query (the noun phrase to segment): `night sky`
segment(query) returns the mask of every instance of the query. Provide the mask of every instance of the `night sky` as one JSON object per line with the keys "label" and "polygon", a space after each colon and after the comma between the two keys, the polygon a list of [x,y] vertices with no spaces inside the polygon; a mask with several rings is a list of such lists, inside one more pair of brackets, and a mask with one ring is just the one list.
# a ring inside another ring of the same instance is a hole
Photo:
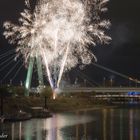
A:
{"label": "night sky", "polygon": [[[112,25],[108,33],[112,38],[111,44],[107,45],[99,45],[94,48],[93,51],[96,56],[98,60],[98,62],[97,63],[111,69],[124,74],[135,78],[140,79],[140,23],[140,0],[111,0],[108,4],[108,11],[105,15],[105,17],[109,18],[111,22]],[[9,50],[14,48],[12,45],[8,44],[8,42],[4,37],[2,34],[3,32],[3,22],[9,20],[16,23],[17,22],[20,15],[20,12],[22,12],[24,8],[24,0],[0,0],[0,55]],[[80,71],[87,76],[89,81],[96,81],[101,84],[104,76],[107,79],[111,78],[110,77],[114,79],[118,85],[123,83],[124,82],[121,78],[117,76],[112,73],[106,72],[92,65],[88,65],[90,66],[86,66],[84,70]],[[25,79],[26,73],[26,69],[23,67],[20,71],[17,76],[13,81],[13,83],[19,83],[20,80],[24,81]],[[70,78],[74,81],[75,78],[78,77],[79,72],[77,71],[81,70],[77,68],[72,70],[69,74]],[[8,74],[9,68],[10,70],[15,63],[16,62],[12,62],[12,64],[3,71],[0,71],[0,79],[2,79],[7,72]],[[10,75],[3,81],[7,82],[14,76],[15,72],[15,71],[10,73]],[[5,60],[0,60],[0,64],[1,63]],[[20,64],[16,67],[19,67],[22,63],[21,61]],[[0,70],[3,66],[0,65]]]}

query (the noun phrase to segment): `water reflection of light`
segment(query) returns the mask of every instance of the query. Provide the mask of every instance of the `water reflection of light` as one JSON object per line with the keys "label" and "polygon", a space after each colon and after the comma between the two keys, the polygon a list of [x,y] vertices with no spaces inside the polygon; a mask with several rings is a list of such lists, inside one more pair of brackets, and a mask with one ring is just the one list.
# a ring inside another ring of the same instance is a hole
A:
{"label": "water reflection of light", "polygon": [[25,121],[25,127],[24,125],[25,129],[24,127],[25,132],[24,130],[25,140],[32,140],[32,136],[33,132],[32,134],[32,128],[33,124],[32,123],[27,121],[26,123]]}
{"label": "water reflection of light", "polygon": [[[138,140],[140,139],[139,126],[139,120],[140,110],[136,109],[103,109],[105,110],[101,110],[92,112],[86,112],[68,113],[54,114],[52,118],[42,119],[33,119],[29,121],[19,122],[12,123],[4,123],[4,128],[7,128],[7,132],[9,133],[9,139],[12,140],[35,140],[33,139],[40,140],[101,140]],[[8,128],[6,127],[8,124]]]}
{"label": "water reflection of light", "polygon": [[[78,124],[82,124],[93,121],[94,119],[93,117],[86,115],[88,116],[80,115],[76,116],[75,114],[55,114],[57,115],[53,115],[53,117],[49,119],[47,119],[47,123],[51,122],[49,123],[53,126],[51,127],[63,128],[61,127],[72,126]],[[52,120],[55,120],[57,117],[57,120],[60,120],[54,125],[52,122]],[[45,129],[49,130],[51,128],[50,125],[45,125]]]}
{"label": "water reflection of light", "polygon": [[123,140],[123,110],[120,110],[120,140]]}
{"label": "water reflection of light", "polygon": [[[84,130],[84,134],[83,139],[87,140],[85,139],[87,139],[87,123],[85,123],[83,124]],[[86,111],[84,111],[84,115],[86,115]]]}
{"label": "water reflection of light", "polygon": [[138,116],[140,116],[136,113],[138,113],[138,110],[135,111],[135,115],[134,118],[135,116],[134,121],[134,132],[135,138],[133,139],[138,140],[138,133],[139,135],[138,130],[138,125],[137,121],[136,121]]}
{"label": "water reflection of light", "polygon": [[133,129],[133,110],[130,110],[129,113],[129,126],[130,134],[129,132],[130,136],[130,140],[134,140]]}
{"label": "water reflection of light", "polygon": [[[61,128],[69,126],[74,126],[75,124],[76,128],[76,131],[75,129],[76,133],[76,140],[79,140],[79,124],[85,124],[87,122],[89,122],[93,120],[93,117],[88,116],[84,115],[80,115],[76,113],[76,115],[74,114],[56,114],[56,115],[54,114],[52,118],[48,119],[45,119],[44,122],[44,127],[43,129],[47,131],[46,138],[46,140],[63,140],[63,135],[64,135],[61,130]],[[85,137],[87,129],[86,131],[86,125],[83,125],[84,135],[83,133],[84,137]]]}
{"label": "water reflection of light", "polygon": [[[76,126],[77,128],[77,137],[76,135],[72,135],[71,140],[76,140],[76,136],[78,140],[81,138],[85,140],[87,134],[87,128],[86,123],[89,122],[93,121],[94,119],[93,117],[87,114],[83,114],[79,113],[78,114],[72,113],[62,113],[60,114],[54,114],[53,117],[45,119],[33,119],[28,121],[22,122],[11,123],[11,138],[9,139],[13,140],[17,139],[20,140],[24,139],[25,140],[31,140],[35,139],[40,140],[67,140],[67,132],[63,131],[63,127],[64,128],[72,126]],[[83,132],[81,136],[81,125],[83,126],[82,128]],[[76,132],[76,129],[75,130]]]}
{"label": "water reflection of light", "polygon": [[38,120],[37,122],[37,129],[36,133],[37,137],[36,135],[37,140],[42,140],[42,132],[41,134],[42,130],[41,132],[40,127],[41,124]]}
{"label": "water reflection of light", "polygon": [[114,128],[114,119],[113,115],[114,111],[113,109],[110,110],[111,116],[110,124],[111,126],[110,127],[111,131],[110,129],[111,136],[111,140],[115,139],[114,138],[114,132],[113,134]]}
{"label": "water reflection of light", "polygon": [[12,123],[12,131],[11,132],[12,136],[12,140],[16,139],[14,137],[15,131],[14,133],[15,125],[16,124]]}
{"label": "water reflection of light", "polygon": [[106,127],[106,123],[107,119],[106,121],[107,117],[107,110],[105,109],[103,109],[103,139],[106,140],[106,133],[107,135]]}
{"label": "water reflection of light", "polygon": [[20,123],[12,123],[11,126],[11,140],[14,140],[18,138],[18,140],[21,140],[22,138],[22,122],[18,122]]}
{"label": "water reflection of light", "polygon": [[22,123],[20,121],[19,126],[19,140],[21,140],[22,136]]}
{"label": "water reflection of light", "polygon": [[[76,140],[79,140],[79,124],[76,124]],[[76,117],[77,115],[79,119],[79,112],[77,110],[76,115]]]}
{"label": "water reflection of light", "polygon": [[[61,135],[60,130],[57,129],[59,123],[60,122],[61,122],[58,117],[57,115],[52,115],[54,116],[50,119],[48,119],[44,120],[44,131],[46,128],[47,132],[46,140],[62,140],[62,139]],[[59,122],[58,121],[59,119]]]}

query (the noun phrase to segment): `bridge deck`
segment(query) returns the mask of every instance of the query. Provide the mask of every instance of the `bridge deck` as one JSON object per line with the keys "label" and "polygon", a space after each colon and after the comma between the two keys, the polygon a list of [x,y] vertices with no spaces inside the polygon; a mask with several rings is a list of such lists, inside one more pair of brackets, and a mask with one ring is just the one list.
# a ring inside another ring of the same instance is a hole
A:
{"label": "bridge deck", "polygon": [[89,92],[104,93],[119,93],[134,92],[140,92],[140,87],[68,87],[70,88],[65,88],[61,89],[61,91],[66,92],[76,92],[74,93],[79,92]]}

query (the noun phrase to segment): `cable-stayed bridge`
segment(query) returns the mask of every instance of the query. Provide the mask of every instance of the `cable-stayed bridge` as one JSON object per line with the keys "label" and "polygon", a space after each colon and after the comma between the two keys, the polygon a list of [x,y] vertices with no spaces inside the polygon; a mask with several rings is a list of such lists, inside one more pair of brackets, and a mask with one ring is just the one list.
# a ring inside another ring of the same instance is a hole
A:
{"label": "cable-stayed bridge", "polygon": [[[12,49],[12,50],[7,51],[4,53],[0,55],[0,72],[2,73],[0,76],[0,84],[2,84],[6,82],[8,79],[11,84],[17,77],[20,77],[17,75],[24,75],[20,73],[23,67],[24,67],[24,63],[22,59],[21,58],[17,59],[15,57],[15,50]],[[92,76],[90,76],[86,74],[81,70],[76,69],[79,76],[85,83],[85,85],[83,82],[83,86],[89,85],[92,87],[78,87],[76,88],[72,86],[70,86],[70,89],[62,89],[65,90],[67,92],[71,90],[72,91],[78,92],[79,91],[84,91],[89,92],[87,91],[104,92],[116,92],[114,91],[120,92],[137,91],[139,91],[139,88],[135,87],[112,87],[115,85],[111,84],[113,83],[113,79],[110,79],[110,85],[111,87],[104,87],[105,85],[105,78],[102,84],[100,84],[93,80],[96,80],[90,77]],[[108,72],[115,75],[125,79],[130,82],[133,83],[131,82],[135,83],[135,84],[137,87],[139,83],[140,85],[140,80],[139,82],[138,78],[132,78],[132,77],[121,73],[113,70],[102,65],[95,63],[91,63],[91,65],[95,67]],[[100,79],[103,79],[105,77],[100,77]],[[97,86],[99,87],[95,87],[95,85]],[[15,59],[15,61],[12,60]]]}
{"label": "cable-stayed bridge", "polygon": [[87,93],[88,92],[103,93],[121,93],[136,92],[140,92],[140,87],[65,87],[67,88],[62,88],[61,91],[67,93],[72,93],[83,92]]}

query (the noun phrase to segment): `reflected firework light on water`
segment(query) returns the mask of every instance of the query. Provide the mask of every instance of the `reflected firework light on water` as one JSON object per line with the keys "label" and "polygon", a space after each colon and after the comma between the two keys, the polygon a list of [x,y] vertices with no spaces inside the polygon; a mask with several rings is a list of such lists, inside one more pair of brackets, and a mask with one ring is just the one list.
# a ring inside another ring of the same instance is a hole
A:
{"label": "reflected firework light on water", "polygon": [[4,25],[5,30],[4,33],[5,38],[9,40],[9,43],[17,45],[17,54],[21,53],[24,57],[27,64],[31,57],[42,57],[42,64],[44,64],[46,68],[48,79],[52,89],[59,87],[62,75],[64,71],[69,70],[77,65],[79,62],[84,65],[90,64],[92,59],[96,59],[89,46],[95,46],[97,41],[101,43],[106,44],[112,39],[105,34],[104,30],[109,28],[110,24],[109,20],[102,20],[100,17],[101,13],[107,11],[107,9],[105,6],[108,0],[84,0],[86,1],[78,0],[39,0],[36,4],[35,9],[31,8],[29,0],[25,0],[26,9],[21,13],[21,17],[19,19],[19,23],[20,24],[16,25],[10,22],[5,22]]}

